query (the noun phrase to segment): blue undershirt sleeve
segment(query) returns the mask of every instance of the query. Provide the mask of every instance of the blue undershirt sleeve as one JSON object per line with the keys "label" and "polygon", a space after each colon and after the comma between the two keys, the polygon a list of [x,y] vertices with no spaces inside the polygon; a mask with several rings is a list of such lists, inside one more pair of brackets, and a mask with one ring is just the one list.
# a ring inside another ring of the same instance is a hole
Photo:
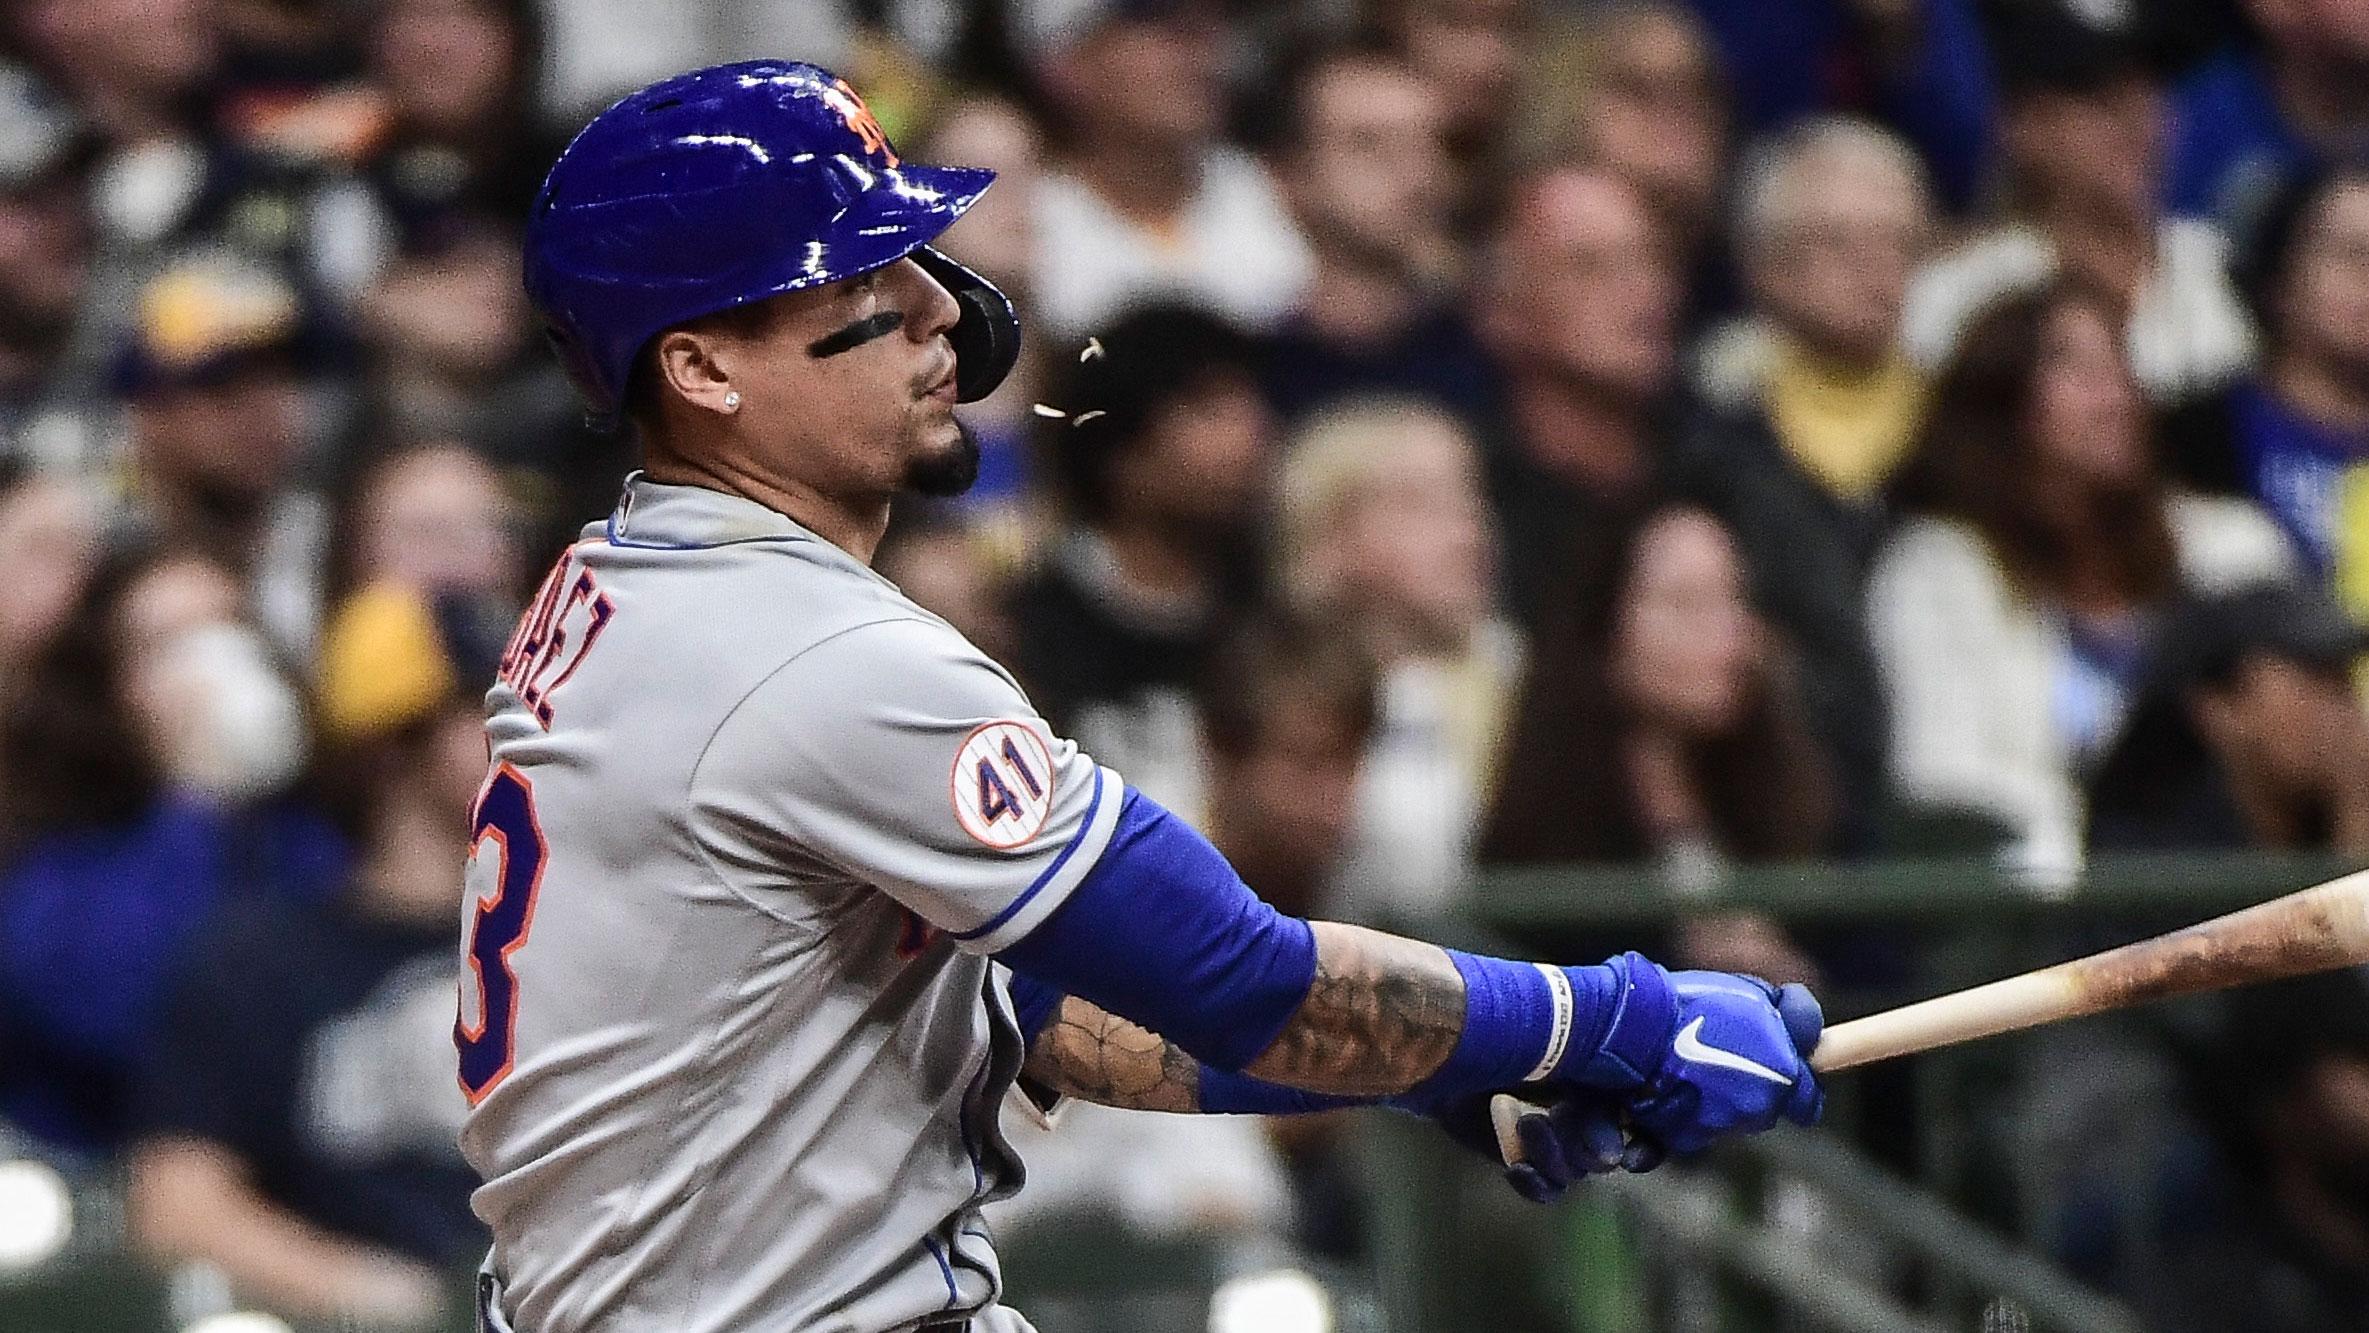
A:
{"label": "blue undershirt sleeve", "polygon": [[997,955],[1017,972],[1163,1035],[1206,1065],[1236,1072],[1269,1046],[1304,1001],[1315,972],[1315,944],[1307,922],[1279,913],[1251,892],[1216,849],[1179,818],[1131,788],[1127,789],[1109,845],[1069,898],[1036,927]]}

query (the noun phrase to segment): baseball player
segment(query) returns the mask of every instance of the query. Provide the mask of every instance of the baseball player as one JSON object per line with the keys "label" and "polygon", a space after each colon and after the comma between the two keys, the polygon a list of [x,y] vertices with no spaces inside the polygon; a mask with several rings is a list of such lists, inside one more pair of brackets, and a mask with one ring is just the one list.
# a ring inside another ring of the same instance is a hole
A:
{"label": "baseball player", "polygon": [[1487,1094],[1524,1085],[1557,1109],[1522,1122],[1524,1191],[1549,1196],[1575,1177],[1817,1114],[1820,1095],[1803,1059],[1819,1025],[1807,993],[1717,973],[1669,973],[1636,954],[1571,968],[1463,954],[1369,930],[1283,917],[1252,894],[1202,836],[1050,730],[1006,672],[867,566],[899,491],[960,492],[978,460],[952,409],[993,389],[1017,356],[1019,326],[1001,293],[927,244],[987,189],[991,172],[903,162],[848,84],[809,64],[758,61],[702,70],[647,87],[594,118],[555,165],[528,219],[525,280],[563,360],[595,408],[632,421],[644,460],[613,512],[563,555],[510,641],[488,699],[492,768],[473,811],[457,1042],[476,1209],[496,1238],[479,1287],[483,1326],[526,1333],[661,1329],[690,1333],[1015,1333],[980,1204],[1019,1189],[1023,1170],[997,1127],[1004,1095],[1024,1073],[1039,1092],[1170,1112],[1277,1112],[1386,1100],[1478,1141]]}

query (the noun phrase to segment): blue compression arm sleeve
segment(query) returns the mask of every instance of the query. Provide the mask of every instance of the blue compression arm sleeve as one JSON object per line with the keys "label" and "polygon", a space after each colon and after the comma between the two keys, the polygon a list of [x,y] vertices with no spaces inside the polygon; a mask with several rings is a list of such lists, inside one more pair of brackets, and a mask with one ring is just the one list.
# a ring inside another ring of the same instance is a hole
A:
{"label": "blue compression arm sleeve", "polygon": [[1015,970],[1159,1033],[1209,1066],[1237,1071],[1265,1049],[1299,1008],[1315,975],[1315,944],[1307,922],[1278,913],[1252,893],[1215,848],[1183,821],[1131,788],[1126,793],[1111,840],[1093,869],[1047,920],[998,955]]}

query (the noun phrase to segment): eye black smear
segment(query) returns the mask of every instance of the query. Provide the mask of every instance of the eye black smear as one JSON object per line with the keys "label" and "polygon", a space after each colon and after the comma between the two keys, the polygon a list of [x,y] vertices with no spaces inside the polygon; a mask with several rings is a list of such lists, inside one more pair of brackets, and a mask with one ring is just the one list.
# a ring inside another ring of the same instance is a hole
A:
{"label": "eye black smear", "polygon": [[900,329],[905,316],[899,311],[881,311],[854,322],[811,343],[808,349],[810,356],[820,359],[837,355]]}

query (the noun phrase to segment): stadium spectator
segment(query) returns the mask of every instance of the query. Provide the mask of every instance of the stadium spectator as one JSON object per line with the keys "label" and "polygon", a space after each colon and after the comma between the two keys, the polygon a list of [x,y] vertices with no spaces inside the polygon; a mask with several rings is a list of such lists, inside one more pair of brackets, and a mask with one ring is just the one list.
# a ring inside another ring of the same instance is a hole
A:
{"label": "stadium spectator", "polygon": [[1212,653],[1198,695],[1210,780],[1206,821],[1210,838],[1259,894],[1286,912],[1311,911],[1352,827],[1359,767],[1375,723],[1378,680],[1375,663],[1359,643],[1336,632],[1332,621],[1270,612],[1238,626]]}
{"label": "stadium spectator", "polygon": [[[1749,600],[1740,553],[1721,523],[1700,509],[1666,502],[1645,511],[1602,550],[1600,566],[1579,570],[1565,602],[1538,631],[1479,850],[1488,863],[1649,862],[1681,892],[1710,888],[1730,863],[1805,858],[1831,849],[1838,823],[1831,765],[1804,721],[1790,661]],[[1671,949],[1689,965],[1736,969],[1782,980],[1807,980],[1816,970],[1780,927],[1754,913],[1722,912],[1681,918]]]}
{"label": "stadium spectator", "polygon": [[932,243],[995,282],[1019,304],[1026,304],[1036,251],[1034,240],[1035,200],[1045,165],[1043,132],[1017,103],[992,95],[969,95],[952,100],[942,110],[929,132],[927,157],[931,160],[973,164],[997,171],[994,188]]}
{"label": "stadium spectator", "polygon": [[94,315],[86,306],[93,259],[90,221],[85,203],[92,142],[79,118],[22,70],[0,65],[0,243],[0,451],[34,457],[51,466],[86,466],[99,454],[105,435],[96,355],[84,343]]}
{"label": "stadium spectator", "polygon": [[1043,454],[1056,470],[1071,523],[1014,591],[1015,670],[1052,724],[1166,806],[1199,813],[1204,791],[1196,750],[1191,693],[1227,621],[1257,601],[1260,570],[1256,524],[1268,492],[1274,424],[1256,389],[1252,343],[1237,329],[1191,307],[1153,305],[1109,326],[1083,351],[1057,356],[1050,417],[1041,417]]}
{"label": "stadium spectator", "polygon": [[378,0],[367,36],[364,77],[385,102],[386,128],[362,169],[396,232],[409,236],[455,217],[519,225],[559,147],[526,112],[534,101],[541,54],[541,24],[534,0]]}
{"label": "stadium spectator", "polygon": [[[323,5],[247,5],[239,24],[268,48],[234,45],[225,87],[216,95],[222,202],[202,208],[195,221],[204,234],[263,256],[275,256],[341,313],[355,305],[401,256],[445,250],[473,231],[516,228],[560,145],[526,115],[537,76],[540,26],[530,0],[372,0],[368,6]],[[486,319],[471,302],[455,302],[446,311],[463,330]],[[324,16],[360,31],[320,31]],[[277,11],[276,25],[257,10]]]}
{"label": "stadium spectator", "polygon": [[90,120],[117,154],[147,147],[189,149],[206,110],[204,92],[220,61],[220,33],[212,7],[202,0],[29,0],[13,7],[8,35]]}
{"label": "stadium spectator", "polygon": [[1827,847],[1835,824],[1829,764],[1802,720],[1789,661],[1750,601],[1740,554],[1724,526],[1700,509],[1664,502],[1626,526],[1600,566],[1583,570],[1534,641],[1508,750],[1481,846],[1484,858],[1497,863],[1660,860],[1674,868],[1813,855]]}
{"label": "stadium spectator", "polygon": [[1057,342],[1093,335],[1132,304],[1155,298],[1189,299],[1249,328],[1269,327],[1296,305],[1309,273],[1307,251],[1264,168],[1248,154],[1223,142],[1222,29],[1207,0],[1142,5],[1123,0],[1064,1],[1021,6],[1022,38],[1057,115],[1056,167],[1035,189],[1034,319]]}
{"label": "stadium spectator", "polygon": [[1953,212],[1974,204],[1989,165],[1995,126],[1995,93],[1987,45],[1974,0],[1801,0],[1776,6],[1751,0],[1691,0],[1720,56],[1740,130],[1756,135],[1782,131],[1811,114],[1854,113],[1880,119],[1912,143]]}
{"label": "stadium spectator", "polygon": [[1917,451],[1895,480],[1895,499],[1909,517],[1877,556],[1868,592],[1871,629],[1891,705],[1893,777],[1900,797],[1917,808],[1992,821],[2005,833],[2012,861],[2038,875],[2061,874],[2078,865],[2082,822],[2079,782],[2118,736],[2130,697],[2146,672],[2157,614],[2179,592],[2211,593],[2290,576],[2293,558],[2270,522],[2245,501],[2171,493],[2155,469],[2148,417],[2121,349],[2110,301],[2075,287],[2057,286],[2003,302],[1978,320],[1942,377]]}
{"label": "stadium spectator", "polygon": [[1837,765],[1855,845],[1867,846],[1883,793],[1884,721],[1865,620],[1864,576],[1888,517],[1882,490],[1921,426],[1929,385],[1899,344],[1899,324],[1906,285],[1932,234],[1932,210],[1917,159],[1899,139],[1865,122],[1814,118],[1763,146],[1743,171],[1736,207],[1736,249],[1751,301],[1747,314],[1713,331],[1695,351],[1691,410],[1673,444],[1672,485],[1715,512],[1730,527],[1750,569],[1754,601],[1800,652],[1805,701]]}
{"label": "stadium spectator", "polygon": [[1718,307],[1730,298],[1730,282],[1717,243],[1723,230],[1719,204],[1727,176],[1729,128],[1725,92],[1707,33],[1683,5],[1622,2],[1594,16],[1582,32],[1576,103],[1571,116],[1569,152],[1575,159],[1627,182],[1648,205],[1657,239],[1689,281],[1691,308]]}
{"label": "stadium spectator", "polygon": [[502,642],[461,606],[394,584],[374,584],[346,599],[325,635],[320,699],[325,739],[350,793],[355,850],[349,882],[328,903],[250,902],[226,911],[199,936],[171,981],[164,1025],[136,1093],[137,1138],[128,1155],[128,1213],[135,1242],[155,1259],[213,1264],[251,1301],[286,1315],[420,1326],[440,1311],[446,1276],[480,1257],[487,1237],[467,1206],[475,1181],[455,1142],[465,1108],[448,1081],[456,927],[455,834],[484,774],[480,688],[492,675]]}
{"label": "stadium spectator", "polygon": [[206,85],[217,71],[222,51],[218,28],[207,0],[28,0],[11,7],[8,33],[90,122],[104,144],[94,195],[98,219],[110,240],[148,246],[173,234],[188,221],[208,183],[210,147]]}
{"label": "stadium spectator", "polygon": [[2369,647],[2369,636],[2316,592],[2274,586],[2186,606],[2168,627],[2155,676],[2135,706],[2122,738],[2100,767],[2089,792],[2089,842],[2092,849],[2328,848],[2355,859],[2369,855],[2369,725],[2351,688],[2349,672]]}
{"label": "stadium spectator", "polygon": [[371,583],[393,583],[428,596],[463,595],[499,604],[521,601],[523,515],[503,477],[478,454],[454,441],[429,439],[381,452],[358,471],[339,510],[326,581],[332,598],[341,598]]}
{"label": "stadium spectator", "polygon": [[1488,368],[1466,320],[1451,299],[1463,263],[1450,228],[1455,189],[1444,138],[1444,109],[1414,70],[1388,54],[1361,47],[1320,48],[1289,75],[1275,170],[1286,199],[1308,241],[1313,263],[1303,299],[1266,345],[1262,378],[1269,400],[1287,420],[1355,392],[1416,393],[1468,418],[1478,418],[1489,406]]}
{"label": "stadium spectator", "polygon": [[225,251],[208,250],[180,260],[144,287],[116,366],[119,387],[130,403],[126,518],[164,544],[201,550],[249,584],[256,613],[283,649],[303,655],[316,629],[325,508],[319,498],[293,482],[311,444],[303,374],[316,349],[298,293],[271,268]]}
{"label": "stadium spectator", "polygon": [[2189,1333],[2241,1328],[2262,1333],[2306,1333],[2362,1326],[2369,1318],[2369,1003],[2361,968],[2240,989],[2212,1003],[2215,1018],[2186,1046],[2187,1100],[2208,1137],[2204,1163],[2174,1162],[2146,1238],[2152,1263],[2121,1285],[2149,1329]]}
{"label": "stadium spectator", "polygon": [[1929,368],[1944,364],[1971,321],[2000,296],[2038,286],[2059,275],[2108,295],[2119,311],[2132,367],[2151,402],[2167,407],[2212,392],[2248,368],[2254,354],[2254,330],[2226,272],[2227,241],[2208,223],[2161,215],[2165,102],[2161,78],[2128,32],[2098,28],[2051,4],[2017,9],[2002,30],[2004,216],[1930,265],[1910,289],[1906,328],[1911,351]]}
{"label": "stadium spectator", "polygon": [[2278,522],[2314,576],[2326,581],[2356,617],[2369,619],[2369,165],[2299,178],[2269,208],[2240,269],[2264,332],[2265,352],[2260,372],[2227,394],[2183,412],[2171,427],[2171,451],[2180,475],[2204,490],[2250,495]]}
{"label": "stadium spectator", "polygon": [[1655,487],[1663,445],[1653,412],[1672,375],[1678,284],[1643,202],[1634,189],[1600,171],[1556,166],[1514,181],[1475,282],[1476,326],[1503,380],[1503,415],[1487,443],[1491,499],[1505,536],[1507,602],[1523,625],[1535,624],[1552,590],[1561,588],[1575,547],[1604,530]]}
{"label": "stadium spectator", "polygon": [[99,571],[57,636],[12,693],[0,743],[16,852],[0,881],[0,1028],[16,1047],[0,1057],[0,1112],[28,1132],[67,1148],[104,1150],[126,1130],[131,1081],[150,1054],[166,976],[197,931],[221,904],[246,897],[314,901],[334,888],[344,872],[344,843],[324,821],[274,794],[294,776],[307,747],[302,700],[271,660],[230,572],[198,555],[151,550],[117,557]]}
{"label": "stadium spectator", "polygon": [[2254,40],[2235,42],[2182,81],[2172,96],[2166,194],[2173,211],[2241,226],[2261,202],[2297,174],[2369,153],[2369,9],[2351,0],[2244,0],[2242,7],[2254,28]]}
{"label": "stadium spectator", "polygon": [[369,368],[364,386],[368,419],[380,433],[401,436],[451,435],[469,440],[507,467],[536,473],[572,519],[604,512],[629,466],[624,442],[586,430],[582,406],[548,354],[523,296],[516,239],[504,229],[459,224],[427,231],[397,252],[361,296],[353,312]]}
{"label": "stadium spectator", "polygon": [[1431,95],[1444,114],[1448,147],[1464,178],[1457,196],[1469,205],[1500,163],[1507,112],[1521,104],[1518,89],[1529,44],[1534,38],[1539,16],[1536,0],[1373,0],[1366,6],[1374,31],[1429,84]]}
{"label": "stadium spectator", "polygon": [[[6,571],[9,594],[0,604],[0,717],[4,717],[31,681],[34,670],[79,603],[99,555],[98,509],[91,496],[74,483],[34,472],[25,465],[0,456],[0,571]],[[5,864],[17,824],[8,803],[13,791],[4,768],[0,767],[0,864]],[[0,766],[10,758],[0,746]]]}
{"label": "stadium spectator", "polygon": [[1475,447],[1455,419],[1417,400],[1367,398],[1345,401],[1312,417],[1294,433],[1278,479],[1275,567],[1279,596],[1303,616],[1322,619],[1361,647],[1381,671],[1376,713],[1358,781],[1353,823],[1318,910],[1324,915],[1362,921],[1402,921],[1441,915],[1459,901],[1470,875],[1478,822],[1496,770],[1520,663],[1520,640],[1496,606],[1495,547]]}

